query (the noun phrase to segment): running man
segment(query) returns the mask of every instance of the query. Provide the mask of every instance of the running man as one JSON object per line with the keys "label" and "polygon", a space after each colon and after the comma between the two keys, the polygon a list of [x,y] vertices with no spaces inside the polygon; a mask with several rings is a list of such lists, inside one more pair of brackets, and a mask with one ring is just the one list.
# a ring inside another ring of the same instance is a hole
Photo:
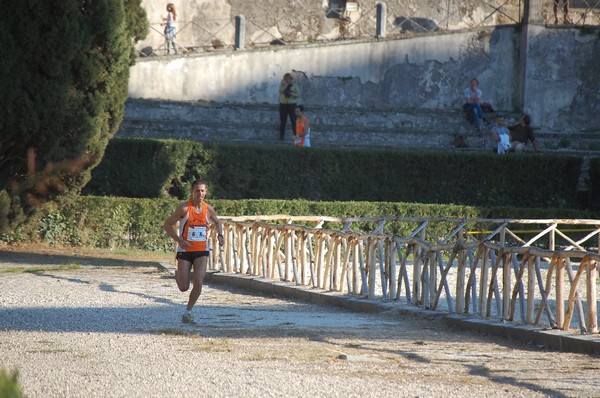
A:
{"label": "running man", "polygon": [[[167,234],[177,242],[177,264],[176,279],[178,288],[183,292],[189,290],[192,268],[194,273],[193,285],[185,311],[182,317],[182,323],[195,323],[192,310],[202,291],[202,284],[206,273],[210,248],[210,243],[207,236],[207,229],[211,222],[215,223],[217,227],[219,246],[224,245],[223,227],[213,207],[204,201],[207,191],[207,184],[201,180],[195,180],[191,187],[191,199],[179,205],[175,211],[166,219],[163,227]],[[179,220],[179,234],[175,231],[174,226]]]}

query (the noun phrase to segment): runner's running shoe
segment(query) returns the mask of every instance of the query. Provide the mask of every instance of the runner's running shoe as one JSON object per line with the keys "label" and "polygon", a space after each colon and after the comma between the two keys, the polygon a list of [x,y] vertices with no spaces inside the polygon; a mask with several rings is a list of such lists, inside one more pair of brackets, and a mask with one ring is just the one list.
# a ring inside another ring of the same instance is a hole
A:
{"label": "runner's running shoe", "polygon": [[195,322],[193,314],[189,313],[185,313],[182,317],[182,322],[186,324],[194,324],[197,322]]}

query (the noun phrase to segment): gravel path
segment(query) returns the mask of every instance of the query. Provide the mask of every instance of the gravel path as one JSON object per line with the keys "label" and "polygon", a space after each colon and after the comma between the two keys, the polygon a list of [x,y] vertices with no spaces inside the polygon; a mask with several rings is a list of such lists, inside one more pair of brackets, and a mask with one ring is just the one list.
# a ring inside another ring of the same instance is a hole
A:
{"label": "gravel path", "polygon": [[180,317],[187,295],[178,291],[171,274],[152,267],[81,266],[63,269],[47,263],[33,272],[22,272],[29,264],[6,262],[0,257],[0,365],[19,370],[21,383],[28,397],[308,397],[459,397],[482,396],[493,397],[598,396],[600,389],[600,362],[597,357],[551,351],[492,338],[449,330],[437,321],[376,314],[359,314],[336,308],[249,294],[220,285],[206,285],[195,314],[200,324],[191,326],[181,324]]}

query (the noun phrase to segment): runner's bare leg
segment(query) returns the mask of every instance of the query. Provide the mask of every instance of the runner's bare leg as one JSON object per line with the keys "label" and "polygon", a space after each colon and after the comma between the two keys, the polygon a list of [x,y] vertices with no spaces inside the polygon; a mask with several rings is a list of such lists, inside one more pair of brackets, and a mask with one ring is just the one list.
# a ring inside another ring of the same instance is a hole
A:
{"label": "runner's bare leg", "polygon": [[187,306],[187,310],[191,311],[201,294],[203,281],[206,273],[208,261],[208,256],[204,256],[196,259],[193,264],[194,268],[194,273],[193,286],[189,296],[189,300]]}

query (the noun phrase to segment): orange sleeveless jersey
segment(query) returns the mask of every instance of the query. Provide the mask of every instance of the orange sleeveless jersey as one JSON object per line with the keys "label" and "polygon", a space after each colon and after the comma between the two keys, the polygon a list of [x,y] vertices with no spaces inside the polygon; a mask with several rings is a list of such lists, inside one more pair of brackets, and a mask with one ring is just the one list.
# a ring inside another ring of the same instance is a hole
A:
{"label": "orange sleeveless jersey", "polygon": [[[309,120],[305,117],[302,118],[297,120],[296,123],[296,135],[304,134],[305,130],[305,126],[307,120]],[[296,139],[294,145],[297,146],[304,146],[305,136],[301,136],[303,137],[299,137],[299,139]]]}
{"label": "orange sleeveless jersey", "polygon": [[203,201],[201,211],[200,213],[196,213],[192,204],[191,200],[187,202],[188,210],[186,216],[179,221],[179,230],[180,236],[190,244],[189,248],[184,249],[178,246],[177,251],[180,252],[189,252],[210,251],[210,243],[207,238],[207,228],[208,224],[207,219],[207,203]]}

